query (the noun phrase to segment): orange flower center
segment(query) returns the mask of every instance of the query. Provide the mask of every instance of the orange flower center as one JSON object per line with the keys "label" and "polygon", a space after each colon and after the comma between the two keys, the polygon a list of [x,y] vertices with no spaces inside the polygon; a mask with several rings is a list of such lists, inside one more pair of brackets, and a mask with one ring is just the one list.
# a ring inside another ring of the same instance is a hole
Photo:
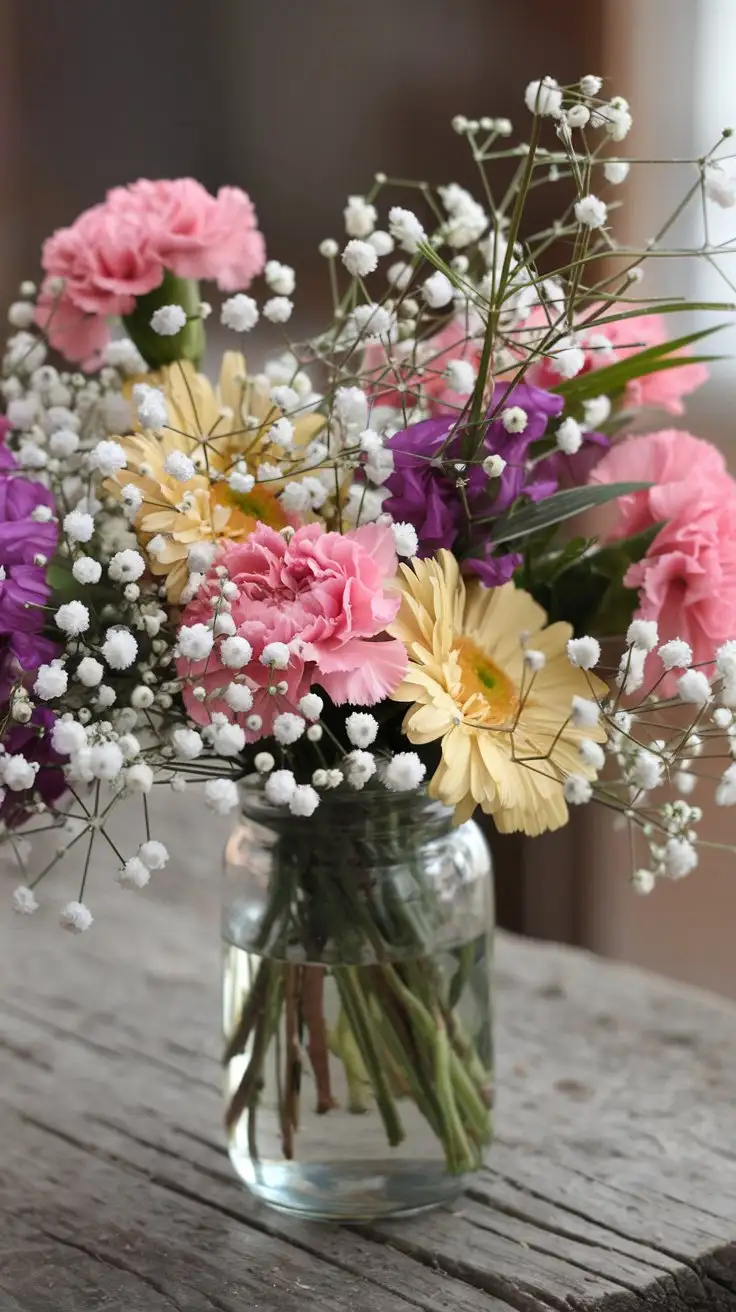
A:
{"label": "orange flower center", "polygon": [[[249,521],[262,522],[277,530],[286,526],[289,521],[275,495],[265,487],[257,485],[248,493],[236,492],[224,483],[217,483],[213,489],[214,499],[221,504],[234,507]],[[248,532],[252,531],[254,524],[250,524]]]}
{"label": "orange flower center", "polygon": [[466,715],[490,726],[501,726],[513,721],[519,706],[518,690],[512,681],[470,638],[462,638],[454,644],[453,649],[457,658],[461,676],[461,694]]}

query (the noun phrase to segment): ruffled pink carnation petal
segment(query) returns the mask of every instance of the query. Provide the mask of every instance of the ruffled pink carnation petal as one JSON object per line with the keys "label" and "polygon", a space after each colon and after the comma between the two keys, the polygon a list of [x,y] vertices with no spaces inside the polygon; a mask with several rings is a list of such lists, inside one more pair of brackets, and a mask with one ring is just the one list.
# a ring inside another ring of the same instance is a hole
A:
{"label": "ruffled pink carnation petal", "polygon": [[[246,669],[237,671],[222,664],[217,643],[208,659],[197,662],[182,658],[177,659],[177,672],[186,682],[183,691],[183,700],[193,722],[204,726],[210,723],[213,714],[221,712],[244,729],[247,742],[251,743],[272,734],[274,717],[284,711],[296,712],[299,699],[310,689],[309,672],[302,657],[293,650],[287,669],[278,671],[277,679],[287,684],[286,692],[275,697],[267,691],[275,676],[259,659],[267,643],[278,641],[292,646],[292,626],[284,615],[263,617],[263,607],[251,608],[251,615],[237,624],[237,634],[249,641],[253,649],[253,658]],[[213,614],[210,599],[219,592],[219,581],[210,581],[203,586],[198,595],[185,609],[184,624],[207,623]],[[236,713],[223,698],[224,691],[236,678],[239,683],[245,683],[254,696],[251,710]],[[258,731],[247,728],[247,718],[255,713],[261,717],[262,726]],[[193,692],[198,685],[205,688],[207,699],[203,702],[194,697]]]}
{"label": "ruffled pink carnation petal", "polygon": [[50,345],[71,362],[80,363],[85,370],[90,371],[99,367],[104,349],[109,339],[109,331],[106,319],[98,314],[87,313],[80,309],[64,294],[60,297],[52,295],[45,284],[37,300],[35,320],[38,326],[44,333]]}
{"label": "ruffled pink carnation petal", "polygon": [[161,264],[181,277],[216,280],[223,290],[244,289],[262,270],[265,263],[265,242],[257,226],[255,210],[248,194],[237,188],[223,187],[214,198],[194,178],[155,181],[141,180],[126,189],[117,189],[109,194],[108,199],[115,209],[128,214],[132,208],[141,231],[145,232],[151,247]]}
{"label": "ruffled pink carnation petal", "polygon": [[59,230],[43,244],[42,263],[47,276],[64,278],[64,294],[78,310],[101,315],[123,315],[132,312],[135,297],[150,291],[162,281],[163,267],[135,210],[103,203],[83,212],[71,227]]}
{"label": "ruffled pink carnation petal", "polygon": [[375,522],[361,526],[354,530],[351,536],[367,554],[373,557],[382,575],[391,577],[396,573],[397,561],[392,533],[386,533],[386,526]]}
{"label": "ruffled pink carnation petal", "polygon": [[[639,590],[638,616],[657,621],[662,642],[679,636],[691,645],[695,664],[712,661],[715,648],[736,634],[736,483],[727,473],[722,455],[708,443],[677,429],[627,439],[612,449],[594,470],[591,482],[604,483],[628,479],[654,482],[650,490],[617,499],[616,518],[602,534],[604,541],[612,541],[663,523],[643,559],[630,567],[624,579],[626,586]],[[672,673],[662,684],[666,696],[674,693],[678,674]],[[649,657],[652,674],[658,674],[656,658]]]}
{"label": "ruffled pink carnation petal", "polygon": [[221,290],[235,291],[247,288],[253,279],[264,270],[266,258],[265,240],[258,228],[255,209],[248,195],[240,189],[232,187],[221,187],[217,195],[215,217],[215,230],[210,258],[211,277],[215,278]]}
{"label": "ruffled pink carnation petal", "polygon": [[216,203],[203,186],[193,178],[153,180],[142,179],[125,189],[117,189],[107,197],[115,209],[135,214],[139,230],[146,233],[150,245],[161,265],[182,277],[199,279],[210,276],[208,260]]}
{"label": "ruffled pink carnation petal", "polygon": [[[377,641],[355,639],[334,653],[321,653],[318,681],[335,705],[373,705],[385,699],[401,682],[405,676],[408,664],[407,650],[399,640]],[[343,669],[336,666],[350,661],[350,667]]]}
{"label": "ruffled pink carnation petal", "polygon": [[617,442],[602,459],[591,473],[590,482],[595,484],[628,481],[650,482],[652,486],[649,490],[620,497],[610,509],[606,507],[600,512],[599,529],[609,541],[634,535],[668,517],[672,485],[681,482],[689,486],[694,478],[698,483],[712,480],[719,481],[728,477],[724,457],[714,446],[683,430],[667,429]]}

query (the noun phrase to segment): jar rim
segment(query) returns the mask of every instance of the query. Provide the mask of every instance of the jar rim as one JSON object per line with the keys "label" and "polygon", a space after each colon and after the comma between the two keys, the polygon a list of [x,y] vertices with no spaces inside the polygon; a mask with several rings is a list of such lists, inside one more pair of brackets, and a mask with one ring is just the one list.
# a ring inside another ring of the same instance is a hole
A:
{"label": "jar rim", "polygon": [[[369,783],[361,790],[340,787],[320,792],[320,806],[316,815],[325,810],[348,808],[370,815],[390,809],[393,814],[401,817],[413,814],[435,817],[438,821],[452,818],[453,810],[440,801],[430,796],[426,784],[406,792],[392,792],[380,786],[373,786]],[[241,810],[246,817],[280,820],[288,818],[291,822],[300,819],[302,823],[309,823],[312,817],[295,817],[289,811],[288,806],[273,804],[266,798],[262,788],[262,776],[252,772],[238,781],[241,801]]]}

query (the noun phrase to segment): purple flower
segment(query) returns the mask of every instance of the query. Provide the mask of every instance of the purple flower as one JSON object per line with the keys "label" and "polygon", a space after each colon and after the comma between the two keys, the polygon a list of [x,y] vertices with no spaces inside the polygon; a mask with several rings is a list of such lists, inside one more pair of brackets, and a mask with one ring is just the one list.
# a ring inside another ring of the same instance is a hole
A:
{"label": "purple flower", "polygon": [[441,458],[439,454],[447,440],[454,422],[453,416],[443,416],[412,425],[394,435],[389,443],[394,459],[394,470],[384,484],[392,494],[383,505],[396,521],[413,523],[419,537],[419,556],[431,555],[443,547],[451,548],[458,534],[462,518],[462,507],[455,481],[447,474],[445,461],[450,463],[459,445],[459,438],[453,438]]}
{"label": "purple flower", "polygon": [[18,564],[32,564],[35,556],[42,555],[48,558],[55,553],[58,537],[58,527],[54,521],[42,522],[32,519],[32,513],[39,505],[54,510],[54,499],[52,493],[42,485],[10,472],[3,471],[0,475],[0,561],[5,568]]}
{"label": "purple flower", "polygon": [[[557,490],[557,477],[541,463],[530,471],[527,449],[544,435],[549,420],[561,414],[564,398],[525,384],[496,386],[490,408],[494,418],[489,421],[471,461],[461,470],[468,430],[452,415],[421,422],[396,433],[390,442],[395,468],[385,484],[390,494],[383,507],[395,520],[411,522],[419,535],[419,556],[433,555],[439,548],[456,549],[464,558],[464,568],[479,575],[489,587],[508,580],[521,561],[516,551],[495,557],[487,523],[477,523],[508,509],[521,496],[537,502]],[[514,406],[523,409],[527,417],[523,432],[508,432],[502,420],[503,411]],[[507,463],[500,477],[490,481],[482,468],[482,460],[495,453]]]}
{"label": "purple flower", "polygon": [[[556,479],[538,472],[539,466],[530,472],[527,467],[528,448],[534,442],[543,437],[550,419],[558,417],[564,407],[564,398],[529,385],[519,384],[514,387],[506,386],[494,389],[491,409],[497,415],[488,426],[484,439],[482,455],[497,454],[507,462],[499,481],[492,502],[493,512],[506,511],[522,494],[535,502],[551,494],[558,488]],[[527,417],[526,427],[519,433],[507,432],[502,419],[503,411],[517,407],[523,409]]]}
{"label": "purple flower", "polygon": [[[0,416],[0,703],[0,718],[4,718],[11,689],[20,680],[31,681],[40,664],[50,661],[59,654],[60,647],[42,633],[45,623],[44,607],[50,594],[44,567],[33,563],[36,556],[51,557],[56,551],[58,531],[55,521],[40,522],[32,518],[36,507],[42,505],[54,510],[54,497],[44,486],[20,476],[14,455],[3,443],[9,429],[8,421]],[[39,766],[33,789],[22,792],[6,790],[0,805],[0,820],[11,828],[23,823],[30,813],[33,796],[39,797],[48,804],[56,801],[67,788],[61,767],[66,761],[51,746],[51,733],[56,717],[50,709],[36,706],[28,724],[13,726],[5,735],[3,745],[9,754],[20,753]]]}
{"label": "purple flower", "polygon": [[31,683],[39,666],[48,663],[60,655],[60,647],[52,640],[37,632],[25,633],[20,631],[9,636],[0,638],[0,717],[9,698],[11,690],[18,682]]}
{"label": "purple flower", "polygon": [[46,804],[53,804],[67,790],[62,768],[68,758],[60,756],[52,747],[51,734],[56,718],[52,711],[44,707],[36,707],[29,724],[14,726],[4,738],[4,745],[9,754],[22,754],[28,761],[39,764],[33,789],[20,792],[6,791],[0,807],[0,820],[12,829],[23,823],[31,812],[32,796],[40,797]]}
{"label": "purple flower", "polygon": [[43,568],[32,564],[18,564],[0,567],[0,635],[10,636],[19,631],[29,634],[40,631],[45,621],[44,607],[50,594]]}
{"label": "purple flower", "polygon": [[594,469],[611,445],[610,438],[603,434],[595,432],[584,432],[583,437],[583,444],[577,453],[571,456],[559,451],[553,452],[537,464],[537,472],[547,477],[555,479],[561,488],[567,488],[585,485]]}
{"label": "purple flower", "polygon": [[32,516],[39,505],[54,511],[55,505],[51,492],[41,484],[18,475],[15,458],[2,441],[8,429],[5,419],[0,427],[0,667],[6,674],[14,660],[20,670],[33,671],[48,656],[48,640],[29,641],[30,635],[40,635],[45,623],[44,607],[50,594],[43,565],[33,563],[38,557],[49,558],[55,553],[58,539],[58,527],[54,520],[38,521]]}
{"label": "purple flower", "polygon": [[463,572],[476,574],[486,587],[497,587],[511,580],[515,571],[521,564],[523,560],[523,554],[516,552],[510,552],[496,556],[491,555],[467,557],[462,563]]}
{"label": "purple flower", "polygon": [[[0,703],[7,703],[12,687],[20,681],[31,682],[40,664],[52,660],[61,650],[56,643],[43,635],[46,619],[45,607],[50,595],[44,566],[33,563],[37,557],[51,558],[56,550],[59,529],[53,519],[45,522],[33,519],[33,513],[39,505],[54,510],[54,498],[46,487],[19,475],[14,454],[3,444],[8,428],[7,420],[0,416]],[[21,728],[12,729],[5,746],[11,751],[9,744]],[[31,732],[26,725],[22,732]]]}

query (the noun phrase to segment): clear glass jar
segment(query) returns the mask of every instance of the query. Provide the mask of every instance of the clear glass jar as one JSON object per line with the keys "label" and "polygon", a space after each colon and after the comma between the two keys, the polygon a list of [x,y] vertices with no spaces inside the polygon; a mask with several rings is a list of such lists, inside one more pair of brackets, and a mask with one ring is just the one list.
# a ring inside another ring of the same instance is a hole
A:
{"label": "clear glass jar", "polygon": [[490,854],[480,829],[472,821],[453,829],[450,811],[424,794],[399,795],[380,790],[326,793],[315,815],[303,819],[268,804],[255,784],[245,781],[241,819],[226,847],[223,919],[226,1112],[230,1157],[236,1172],[254,1194],[275,1207],[315,1218],[353,1220],[412,1213],[453,1199],[482,1164],[491,1136],[492,1067],[491,962],[494,915]]}

